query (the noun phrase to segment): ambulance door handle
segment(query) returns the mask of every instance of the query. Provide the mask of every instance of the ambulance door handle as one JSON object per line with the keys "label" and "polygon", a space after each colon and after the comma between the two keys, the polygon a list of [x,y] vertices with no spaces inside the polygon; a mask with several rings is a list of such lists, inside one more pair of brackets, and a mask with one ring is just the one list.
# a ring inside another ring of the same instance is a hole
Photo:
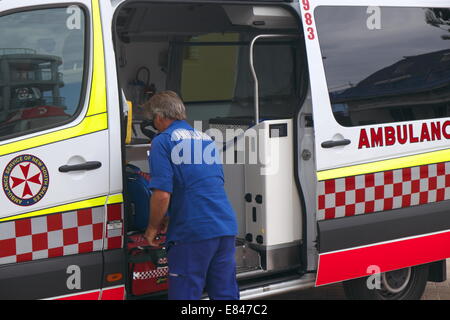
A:
{"label": "ambulance door handle", "polygon": [[98,161],[89,161],[91,162],[86,162],[81,164],[71,165],[66,165],[59,167],[59,172],[65,173],[75,171],[86,171],[98,169],[102,166],[102,163]]}
{"label": "ambulance door handle", "polygon": [[321,144],[322,148],[333,148],[333,147],[349,145],[352,142],[348,139],[342,139],[344,140],[339,140],[335,141],[331,140],[330,141],[326,141]]}

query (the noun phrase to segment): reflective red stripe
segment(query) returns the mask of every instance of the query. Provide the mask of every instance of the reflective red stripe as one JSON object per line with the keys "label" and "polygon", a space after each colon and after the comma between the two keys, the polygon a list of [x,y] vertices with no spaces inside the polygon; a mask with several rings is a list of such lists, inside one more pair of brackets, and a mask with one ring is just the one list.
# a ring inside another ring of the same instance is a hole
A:
{"label": "reflective red stripe", "polygon": [[86,293],[76,294],[68,296],[57,298],[54,300],[99,300],[99,297],[100,291],[96,291],[94,292],[90,292]]}
{"label": "reflective red stripe", "polygon": [[443,260],[450,257],[450,230],[445,232],[437,233],[411,238],[407,238],[396,241],[341,251],[322,254],[319,257],[319,264],[316,285],[318,286],[367,276],[373,273],[367,269],[372,266],[377,266],[381,272],[385,272],[412,266]]}
{"label": "reflective red stripe", "polygon": [[55,300],[125,300],[125,286],[117,286],[119,287],[106,288],[102,290],[98,290],[87,292],[78,293],[71,295],[69,295],[53,298]]}
{"label": "reflective red stripe", "polygon": [[125,287],[123,286],[120,287],[110,288],[105,289],[102,291],[101,300],[124,300],[125,298]]}

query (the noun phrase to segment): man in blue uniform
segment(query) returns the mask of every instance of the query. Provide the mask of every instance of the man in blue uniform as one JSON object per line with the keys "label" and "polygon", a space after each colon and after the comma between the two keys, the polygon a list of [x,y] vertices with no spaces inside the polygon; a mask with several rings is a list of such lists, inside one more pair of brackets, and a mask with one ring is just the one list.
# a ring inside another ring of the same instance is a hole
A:
{"label": "man in blue uniform", "polygon": [[192,128],[185,120],[186,116],[184,104],[175,92],[167,91],[156,94],[143,107],[159,133],[152,142],[149,160],[151,179],[150,186],[153,192],[150,205],[151,211],[149,224],[145,235],[151,245],[158,245],[157,237],[159,230],[167,228],[169,274],[169,299],[180,300],[193,300],[200,299],[205,288],[211,299],[234,300],[240,298],[236,278],[235,247],[235,237],[237,233],[237,224],[234,212],[227,198],[224,188],[224,180],[222,166],[216,159],[218,154],[213,141],[209,136]]}

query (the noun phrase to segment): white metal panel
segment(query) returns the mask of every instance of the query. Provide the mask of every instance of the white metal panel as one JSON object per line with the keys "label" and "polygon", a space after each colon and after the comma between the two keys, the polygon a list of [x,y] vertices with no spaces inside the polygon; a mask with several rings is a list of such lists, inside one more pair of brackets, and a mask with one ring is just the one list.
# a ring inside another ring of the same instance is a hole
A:
{"label": "white metal panel", "polygon": [[[259,235],[263,236],[265,246],[271,246],[295,242],[301,239],[301,232],[302,228],[300,202],[294,179],[293,130],[293,120],[277,120],[265,121],[250,129],[245,134],[251,139],[256,136],[250,133],[255,129],[257,133],[259,160],[257,164],[245,163],[245,193],[252,194],[252,202],[246,202],[246,232],[252,234],[254,239]],[[269,138],[270,131],[269,127],[274,124],[287,124],[287,136]],[[262,196],[262,203],[258,204],[255,200],[258,195]],[[256,207],[256,223],[253,219],[253,211]],[[254,149],[250,145],[250,151]]]}
{"label": "white metal panel", "polygon": [[108,106],[108,114],[110,154],[110,194],[119,193],[123,192],[122,179],[122,149],[121,125],[120,102],[116,61],[114,44],[112,40],[114,37],[112,30],[114,10],[108,1],[100,1],[100,6],[103,28],[103,36],[105,52],[106,79],[106,83]]}
{"label": "white metal panel", "polygon": [[[448,7],[448,0],[397,0],[394,2],[390,0],[338,0],[340,1],[332,0],[309,0],[310,4],[313,9],[319,6],[380,6],[403,7]],[[302,0],[299,1],[302,3]]]}
{"label": "white metal panel", "polygon": [[[14,215],[69,203],[108,194],[108,173],[109,169],[108,160],[108,144],[104,142],[108,140],[108,131],[102,131],[96,133],[67,140],[31,149],[0,157],[0,167],[2,172],[9,162],[17,156],[27,154],[31,154],[41,160],[47,168],[49,173],[49,181],[48,190],[43,198],[34,205],[25,207],[17,205],[7,199],[4,192],[0,193],[0,201],[1,205],[0,218],[4,218]],[[101,161],[102,167],[96,170],[64,173],[59,172],[59,167],[68,164],[79,164],[88,161]]]}

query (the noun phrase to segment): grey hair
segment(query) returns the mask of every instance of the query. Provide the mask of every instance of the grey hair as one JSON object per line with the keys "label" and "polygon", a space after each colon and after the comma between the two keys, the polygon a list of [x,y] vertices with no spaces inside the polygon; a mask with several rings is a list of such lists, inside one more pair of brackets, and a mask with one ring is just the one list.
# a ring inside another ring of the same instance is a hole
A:
{"label": "grey hair", "polygon": [[149,118],[153,119],[157,116],[168,119],[175,120],[186,120],[186,112],[184,104],[180,97],[176,93],[172,91],[164,91],[155,94],[148,102],[143,105],[143,107]]}

